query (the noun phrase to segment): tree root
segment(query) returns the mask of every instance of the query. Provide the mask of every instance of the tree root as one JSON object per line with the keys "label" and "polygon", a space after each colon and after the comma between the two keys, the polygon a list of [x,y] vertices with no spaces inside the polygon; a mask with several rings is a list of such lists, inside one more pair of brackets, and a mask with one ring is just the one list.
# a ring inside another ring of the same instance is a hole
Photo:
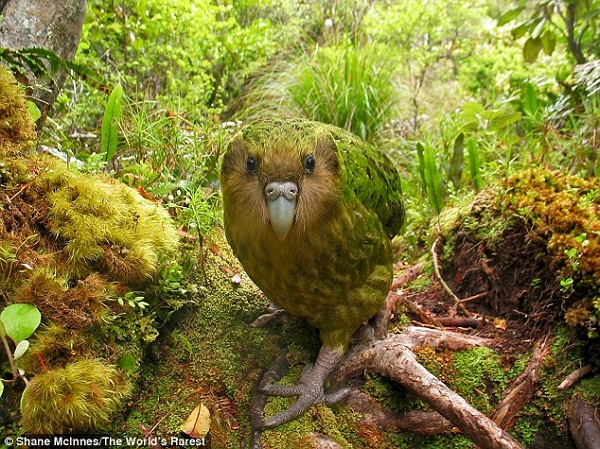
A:
{"label": "tree root", "polygon": [[575,370],[566,377],[557,388],[560,392],[567,389],[577,382],[586,375],[591,373],[595,370],[593,365],[587,364],[580,368]]}
{"label": "tree root", "polygon": [[[386,336],[389,323],[400,302],[413,305],[419,316],[426,324],[440,326],[440,321],[453,326],[478,327],[479,319],[454,317],[454,321],[429,317],[418,305],[409,302],[399,289],[402,285],[420,274],[421,265],[410,268],[395,281],[388,297],[386,305],[371,321],[370,326],[365,326],[357,332],[354,345],[347,353],[331,377],[331,388],[347,385],[350,379],[358,376],[366,371],[387,377],[430,405],[435,410],[430,412],[414,411],[400,416],[378,403],[368,395],[354,389],[345,404],[362,414],[366,426],[391,431],[407,431],[430,435],[442,433],[457,427],[468,437],[479,446],[486,449],[522,449],[521,445],[502,428],[511,421],[524,402],[518,407],[511,407],[510,399],[519,394],[530,397],[525,391],[533,393],[533,386],[537,384],[537,373],[547,347],[546,341],[537,347],[528,369],[515,381],[514,386],[505,396],[505,402],[501,402],[496,413],[496,422],[474,408],[418,363],[411,349],[418,346],[428,346],[456,351],[494,344],[494,340],[444,330],[413,326],[405,328],[401,333]],[[252,432],[251,449],[260,449],[261,424],[267,397],[256,392],[251,409]],[[260,383],[275,382],[283,376],[288,367],[283,351]],[[319,434],[310,438],[310,445],[317,448],[329,448],[331,442],[323,440]],[[435,253],[435,244],[431,251]]]}
{"label": "tree root", "polygon": [[533,354],[526,368],[511,384],[504,392],[500,401],[492,418],[497,425],[504,429],[512,426],[516,414],[528,403],[535,393],[540,380],[540,371],[542,367],[543,359],[549,354],[549,338],[545,336],[534,348]]}
{"label": "tree root", "polygon": [[388,377],[428,404],[441,415],[450,421],[475,443],[486,449],[522,449],[521,445],[509,434],[499,427],[488,417],[471,406],[459,395],[455,393],[418,363],[410,348],[421,344],[425,341],[437,341],[440,346],[452,348],[457,344],[457,337],[466,337],[459,334],[420,328],[409,328],[401,334],[393,335],[369,345],[359,346],[350,351],[341,363],[334,381],[345,383],[350,377],[365,370]]}
{"label": "tree root", "polygon": [[378,402],[369,395],[359,390],[353,390],[346,400],[346,406],[362,415],[361,426],[383,432],[392,432],[403,431],[427,435],[436,435],[451,430],[454,425],[436,412],[416,411],[411,411],[401,416]]}
{"label": "tree root", "polygon": [[280,352],[268,371],[264,374],[254,394],[250,409],[250,417],[252,432],[251,434],[250,449],[261,449],[262,447],[260,440],[263,431],[262,426],[264,415],[264,408],[267,402],[268,397],[264,394],[260,392],[261,388],[265,385],[275,383],[281,379],[287,372],[289,367],[287,357],[287,348]]}

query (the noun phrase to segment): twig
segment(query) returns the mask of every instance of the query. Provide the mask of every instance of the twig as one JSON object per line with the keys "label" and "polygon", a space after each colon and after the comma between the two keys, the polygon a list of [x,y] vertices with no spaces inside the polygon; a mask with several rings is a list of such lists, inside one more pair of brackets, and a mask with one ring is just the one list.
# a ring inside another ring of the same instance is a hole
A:
{"label": "twig", "polygon": [[466,315],[470,317],[471,313],[467,310],[463,304],[461,299],[457,297],[444,280],[441,274],[437,252],[437,243],[442,241],[442,237],[443,236],[439,235],[434,242],[431,249],[435,274],[440,284],[446,293],[453,299],[455,303],[455,307],[459,307]]}

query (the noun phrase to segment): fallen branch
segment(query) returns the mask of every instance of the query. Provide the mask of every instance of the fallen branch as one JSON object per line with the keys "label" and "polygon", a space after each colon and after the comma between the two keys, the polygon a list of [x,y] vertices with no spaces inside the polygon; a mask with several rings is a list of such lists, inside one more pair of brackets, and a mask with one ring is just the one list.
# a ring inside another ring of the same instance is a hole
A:
{"label": "fallen branch", "polygon": [[463,317],[458,317],[438,317],[437,320],[442,326],[447,327],[462,327],[479,328],[482,322],[481,320],[473,318]]}
{"label": "fallen branch", "polygon": [[[342,382],[354,375],[365,370],[388,377],[422,400],[426,402],[435,410],[450,421],[475,443],[486,449],[522,449],[521,445],[509,434],[499,427],[489,418],[466,402],[461,396],[454,392],[417,362],[407,343],[410,339],[410,328],[401,334],[388,336],[385,340],[377,341],[368,346],[359,347],[349,352],[340,365],[335,381]],[[435,330],[424,329],[428,332],[414,331],[420,337],[416,339],[421,342],[421,336]],[[439,339],[440,334],[452,334],[437,331]],[[445,344],[453,338],[444,338]],[[429,334],[424,340],[431,339]],[[413,345],[419,344],[411,341]]]}
{"label": "fallen branch", "polygon": [[516,414],[527,404],[533,396],[540,381],[540,371],[542,367],[543,360],[547,355],[549,351],[549,339],[547,336],[539,343],[535,345],[533,354],[526,368],[511,384],[504,392],[500,401],[492,417],[493,421],[500,427],[504,429],[511,427]]}

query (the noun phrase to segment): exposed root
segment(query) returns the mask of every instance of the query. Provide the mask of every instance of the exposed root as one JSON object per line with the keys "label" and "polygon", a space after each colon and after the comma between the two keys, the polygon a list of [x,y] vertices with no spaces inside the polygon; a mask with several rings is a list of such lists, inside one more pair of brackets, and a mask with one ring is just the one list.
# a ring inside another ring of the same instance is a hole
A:
{"label": "exposed root", "polygon": [[557,388],[560,392],[567,389],[577,382],[586,375],[591,373],[595,370],[593,365],[587,364],[580,368],[575,370],[566,377]]}
{"label": "exposed root", "polygon": [[251,436],[250,449],[261,449],[262,447],[260,440],[263,429],[262,427],[264,415],[264,408],[267,402],[268,396],[260,392],[262,387],[266,385],[276,383],[286,374],[289,367],[287,359],[287,349],[283,349],[274,361],[269,369],[263,376],[254,394],[250,410],[250,416],[252,431]]}
{"label": "exposed root", "polygon": [[453,346],[457,343],[454,338],[463,336],[447,332],[418,328],[409,328],[400,335],[390,335],[386,339],[372,343],[371,345],[358,347],[351,351],[343,361],[337,372],[336,381],[343,382],[354,375],[365,370],[388,377],[428,404],[441,415],[448,419],[476,444],[487,449],[522,449],[521,445],[509,434],[500,428],[488,417],[474,408],[459,395],[450,389],[418,363],[409,347],[420,345],[424,341],[436,341],[444,347]]}
{"label": "exposed root", "polygon": [[492,418],[497,425],[504,429],[512,426],[515,416],[524,406],[528,404],[535,392],[540,380],[540,371],[542,367],[543,360],[548,354],[550,349],[549,339],[547,336],[539,343],[535,345],[533,354],[527,366],[521,375],[513,381],[509,387],[505,390],[501,399]]}
{"label": "exposed root", "polygon": [[392,432],[403,431],[427,435],[436,435],[450,430],[453,426],[453,424],[436,412],[418,411],[411,411],[401,416],[378,402],[369,395],[358,390],[353,390],[345,402],[348,407],[362,415],[361,422],[362,426],[384,432]]}
{"label": "exposed root", "polygon": [[434,271],[437,279],[440,284],[446,293],[452,298],[454,302],[454,306],[451,310],[451,314],[456,311],[457,308],[460,308],[462,312],[470,318],[471,314],[464,305],[462,300],[452,291],[448,285],[444,280],[442,276],[439,264],[439,260],[437,252],[437,247],[438,243],[442,241],[442,237],[443,236],[439,235],[434,242],[431,249],[431,253],[433,261]]}

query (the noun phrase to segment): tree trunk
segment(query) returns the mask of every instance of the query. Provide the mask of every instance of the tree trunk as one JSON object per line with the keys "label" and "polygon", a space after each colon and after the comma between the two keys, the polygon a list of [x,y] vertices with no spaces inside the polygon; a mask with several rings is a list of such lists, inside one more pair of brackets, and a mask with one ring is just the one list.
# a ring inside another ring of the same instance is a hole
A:
{"label": "tree trunk", "polygon": [[[86,8],[86,0],[0,0],[0,14],[4,17],[0,24],[0,46],[15,50],[37,47],[52,51],[62,58],[72,60],[75,55],[80,40]],[[38,123],[38,129],[49,112],[64,82],[66,74],[62,69],[49,80],[39,79],[35,81],[43,85],[34,89],[33,96],[42,113],[42,117]]]}

